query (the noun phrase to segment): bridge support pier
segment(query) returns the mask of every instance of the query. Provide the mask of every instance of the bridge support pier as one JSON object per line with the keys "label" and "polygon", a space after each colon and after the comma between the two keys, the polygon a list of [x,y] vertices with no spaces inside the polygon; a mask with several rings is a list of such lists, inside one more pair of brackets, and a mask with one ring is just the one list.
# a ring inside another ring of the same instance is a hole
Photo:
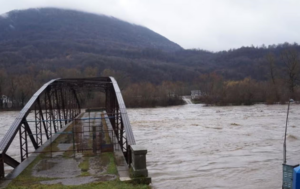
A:
{"label": "bridge support pier", "polygon": [[132,164],[131,163],[132,174],[133,180],[138,183],[145,184],[149,184],[151,183],[151,179],[152,178],[148,177],[148,172],[146,164],[146,158],[147,150],[145,147],[137,145],[132,145],[130,146],[131,150]]}

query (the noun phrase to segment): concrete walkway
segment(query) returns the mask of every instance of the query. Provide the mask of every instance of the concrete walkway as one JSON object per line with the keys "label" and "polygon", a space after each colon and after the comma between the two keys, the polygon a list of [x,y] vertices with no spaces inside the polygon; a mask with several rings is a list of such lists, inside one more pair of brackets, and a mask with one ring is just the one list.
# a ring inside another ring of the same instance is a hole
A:
{"label": "concrete walkway", "polygon": [[[9,186],[13,186],[17,187],[26,185],[29,186],[33,184],[47,185],[51,184],[74,185],[80,185],[94,182],[115,180],[119,177],[121,181],[130,180],[128,168],[122,153],[116,141],[108,118],[105,119],[105,114],[102,112],[86,112],[82,114],[81,119],[75,121],[67,127],[61,133],[52,143],[45,147],[43,149],[30,165],[28,163],[27,167],[20,175],[13,179]],[[107,150],[104,153],[100,146],[103,144],[113,146],[112,151]]]}

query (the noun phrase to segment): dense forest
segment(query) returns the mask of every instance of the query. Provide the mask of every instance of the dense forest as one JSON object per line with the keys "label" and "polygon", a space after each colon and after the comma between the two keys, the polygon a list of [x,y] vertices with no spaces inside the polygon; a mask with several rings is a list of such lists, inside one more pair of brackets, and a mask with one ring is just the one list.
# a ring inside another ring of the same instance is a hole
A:
{"label": "dense forest", "polygon": [[[182,103],[179,96],[189,94],[191,89],[200,89],[204,95],[199,101],[209,104],[225,105],[230,104],[252,104],[256,102],[265,102],[270,103],[285,102],[289,97],[299,101],[299,57],[300,47],[297,43],[292,44],[286,43],[274,45],[256,47],[252,46],[218,52],[211,52],[199,49],[192,49],[186,50],[162,36],[144,27],[133,24],[111,17],[69,10],[49,8],[12,11],[0,16],[0,94],[9,98],[14,108],[21,108],[42,84],[54,78],[109,76],[114,76],[122,89],[126,104],[130,107],[163,106]],[[8,104],[0,104],[1,108],[6,108]]]}

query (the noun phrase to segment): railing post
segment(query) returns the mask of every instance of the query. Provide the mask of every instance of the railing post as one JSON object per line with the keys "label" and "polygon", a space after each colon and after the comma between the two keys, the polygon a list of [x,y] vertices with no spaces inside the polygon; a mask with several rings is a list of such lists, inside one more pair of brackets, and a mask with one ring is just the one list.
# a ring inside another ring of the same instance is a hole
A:
{"label": "railing post", "polygon": [[[130,169],[132,162],[132,157],[130,144],[129,146],[126,141],[126,146],[127,150],[126,148],[127,155],[126,153],[127,158],[126,156],[127,159],[126,160]],[[120,150],[124,151],[122,149]],[[122,148],[122,146],[120,147]]]}
{"label": "railing post", "polygon": [[4,179],[5,178],[4,163],[4,158],[1,152],[0,157],[0,179]]}
{"label": "railing post", "polygon": [[96,134],[96,126],[93,126],[92,129],[92,143],[93,153],[96,154],[97,153],[97,149]]}

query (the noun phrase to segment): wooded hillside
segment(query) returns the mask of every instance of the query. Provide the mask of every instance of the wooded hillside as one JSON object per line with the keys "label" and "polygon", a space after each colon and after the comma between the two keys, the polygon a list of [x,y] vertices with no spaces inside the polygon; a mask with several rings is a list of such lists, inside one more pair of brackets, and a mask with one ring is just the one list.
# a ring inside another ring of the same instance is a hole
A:
{"label": "wooded hillside", "polygon": [[[296,61],[298,66],[300,46],[296,44],[284,44],[256,47],[243,47],[226,51],[216,52],[194,49],[185,50],[175,43],[147,28],[133,24],[111,17],[70,10],[48,8],[13,11],[0,16],[0,94],[4,94],[14,101],[16,107],[21,107],[42,84],[53,78],[104,76],[115,76],[124,92],[124,96],[130,97],[135,96],[142,96],[131,91],[139,89],[147,91],[148,99],[153,107],[160,104],[155,101],[161,101],[150,91],[156,91],[168,98],[189,93],[190,89],[200,88],[209,94],[219,86],[215,93],[220,94],[220,85],[207,86],[210,83],[222,81],[222,90],[231,91],[224,86],[232,86],[238,84],[230,81],[242,82],[246,79],[244,83],[250,81],[256,83],[262,94],[256,101],[266,101],[267,96],[264,90],[272,78],[270,74],[270,61],[267,57],[272,57],[272,65],[274,69],[277,88],[285,92],[278,93],[272,101],[284,100],[292,89],[297,91],[299,70],[295,68],[296,78],[291,89],[287,71],[289,58],[285,58],[286,54],[296,53]],[[231,103],[232,99],[237,99],[233,96],[227,99],[226,103]],[[206,101],[214,103],[218,97]],[[127,100],[134,106],[134,101]],[[235,103],[241,104],[242,100]]]}

